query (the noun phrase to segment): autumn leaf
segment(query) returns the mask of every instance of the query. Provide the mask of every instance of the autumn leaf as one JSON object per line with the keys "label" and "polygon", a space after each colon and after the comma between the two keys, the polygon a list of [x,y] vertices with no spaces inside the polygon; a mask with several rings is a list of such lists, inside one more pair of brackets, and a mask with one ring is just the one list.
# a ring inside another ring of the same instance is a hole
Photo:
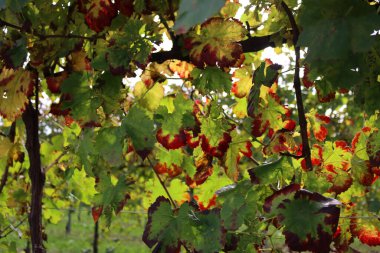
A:
{"label": "autumn leaf", "polygon": [[113,1],[109,0],[81,0],[78,2],[79,6],[79,10],[85,15],[85,19],[87,24],[93,31],[98,32],[102,32],[105,27],[110,25],[112,20],[117,14],[117,10]]}
{"label": "autumn leaf", "polygon": [[8,69],[4,67],[1,71],[0,76],[0,115],[9,120],[13,121],[21,115],[29,101],[28,100],[28,96],[30,96],[33,89],[34,81],[35,78],[32,72],[21,69]]}
{"label": "autumn leaf", "polygon": [[233,77],[234,78],[238,80],[232,84],[231,92],[237,97],[240,98],[246,97],[248,94],[252,86],[252,71],[250,67],[245,66],[243,67],[238,69],[234,72]]}
{"label": "autumn leaf", "polygon": [[325,140],[328,133],[328,131],[325,125],[330,123],[330,118],[327,116],[318,114],[316,111],[317,110],[312,109],[309,113],[306,114],[307,119],[308,119],[311,126],[312,131],[315,138],[319,141],[323,141]]}
{"label": "autumn leaf", "polygon": [[[280,224],[284,226],[283,234],[285,235],[285,241],[291,250],[298,251],[304,251],[309,250],[313,252],[328,252],[330,248],[330,244],[337,228],[340,211],[338,207],[341,203],[335,199],[327,198],[317,193],[301,189],[296,185],[290,185],[276,192],[271,196],[266,199],[264,206],[265,212],[269,213],[271,217],[275,216]],[[300,210],[302,210],[302,215],[298,215]]]}
{"label": "autumn leaf", "polygon": [[242,24],[238,21],[234,19],[212,18],[202,24],[200,34],[192,33],[188,39],[190,42],[190,57],[192,62],[199,67],[204,67],[204,65],[213,66],[218,65],[222,67],[226,67],[239,66],[244,58],[243,54],[242,47],[238,42],[242,40],[245,37],[246,31]]}

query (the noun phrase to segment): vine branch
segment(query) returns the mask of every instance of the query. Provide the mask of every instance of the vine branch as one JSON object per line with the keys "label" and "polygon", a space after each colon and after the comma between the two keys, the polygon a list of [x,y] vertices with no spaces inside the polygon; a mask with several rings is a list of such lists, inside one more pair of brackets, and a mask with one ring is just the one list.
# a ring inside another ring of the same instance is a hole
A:
{"label": "vine branch", "polygon": [[100,35],[96,34],[92,36],[86,36],[74,34],[44,34],[36,32],[31,31],[27,31],[24,27],[13,24],[6,21],[0,18],[0,27],[6,26],[6,27],[15,29],[21,32],[30,34],[31,35],[38,37],[40,39],[46,39],[50,38],[55,39],[59,38],[70,39],[82,39],[87,40],[94,41],[98,39],[105,39],[105,35],[103,34]]}
{"label": "vine branch", "polygon": [[[72,34],[53,34],[47,35],[31,31],[28,31],[22,27],[8,22],[0,18],[0,27],[6,26],[37,37],[41,39],[53,39],[57,38],[74,39],[80,39],[92,41],[96,41],[98,39],[105,39],[105,35],[103,34],[100,35],[96,34],[92,36],[87,36]],[[239,42],[241,45],[244,53],[251,52],[255,52],[260,51],[268,47],[275,47],[275,44],[272,40],[273,37],[279,36],[279,32],[271,35],[256,37],[249,36],[249,38],[245,40]],[[178,39],[175,37],[173,41],[173,48],[169,51],[162,51],[156,52],[151,54],[150,61],[155,62],[161,63],[167,60],[171,59],[175,59],[180,60],[189,61],[189,56],[183,54],[178,43]],[[167,25],[164,21],[164,26],[168,29]],[[285,39],[283,39],[283,43],[287,43]],[[169,34],[172,31],[168,30]]]}
{"label": "vine branch", "polygon": [[289,19],[293,32],[293,42],[295,49],[295,53],[296,57],[295,61],[294,84],[294,89],[295,89],[298,114],[300,128],[302,140],[302,156],[305,157],[306,165],[307,168],[310,172],[313,168],[311,158],[311,154],[308,137],[307,130],[307,124],[303,102],[301,89],[300,74],[299,75],[300,67],[300,48],[297,44],[299,36],[299,30],[296,22],[291,10],[289,8],[283,0],[281,4]]}

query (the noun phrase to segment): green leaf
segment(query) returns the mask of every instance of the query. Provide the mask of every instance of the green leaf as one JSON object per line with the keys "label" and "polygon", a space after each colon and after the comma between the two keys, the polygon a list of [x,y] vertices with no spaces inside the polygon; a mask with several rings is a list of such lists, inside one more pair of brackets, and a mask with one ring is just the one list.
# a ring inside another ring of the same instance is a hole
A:
{"label": "green leaf", "polygon": [[127,117],[123,120],[122,127],[126,131],[127,135],[131,138],[133,145],[137,153],[144,159],[150,153],[154,146],[155,142],[154,124],[152,120],[148,117],[144,110],[137,107],[132,107],[128,113]]}
{"label": "green leaf", "polygon": [[185,1],[187,0],[181,0],[176,20],[174,27],[176,33],[185,33],[188,29],[197,24],[203,23],[206,19],[216,14],[224,5],[226,1],[220,0],[212,0],[208,1],[194,0]]}
{"label": "green leaf", "polygon": [[172,211],[169,200],[163,197],[159,197],[150,207],[148,211],[148,221],[144,230],[143,241],[151,248],[155,246],[153,252],[177,252],[180,248],[182,244],[199,252],[218,252],[222,247],[222,240],[224,233],[220,219],[218,210],[214,210],[206,212],[200,212],[196,210],[187,203],[182,204],[180,208],[175,212]]}
{"label": "green leaf", "polygon": [[84,123],[93,121],[97,122],[98,120],[97,110],[101,105],[101,99],[95,94],[93,89],[91,89],[90,84],[90,80],[88,75],[77,72],[74,72],[67,78],[62,82],[61,89],[62,93],[70,94],[70,100],[65,100],[63,104],[63,109],[70,109],[74,119],[84,122]]}
{"label": "green leaf", "polygon": [[203,94],[207,94],[212,91],[223,92],[223,91],[228,92],[231,88],[232,83],[231,80],[231,75],[221,70],[217,67],[207,67],[204,69],[194,68],[190,75],[194,78],[192,84]]}
{"label": "green leaf", "polygon": [[100,154],[107,163],[112,166],[117,166],[122,164],[123,160],[122,154],[123,150],[123,146],[125,135],[120,127],[112,127],[108,128],[104,128],[99,131],[96,137],[95,142],[95,147],[96,151]]}
{"label": "green leaf", "polygon": [[280,224],[284,226],[283,234],[285,235],[286,243],[292,251],[300,251],[309,250],[313,252],[329,252],[331,241],[337,227],[339,218],[340,210],[338,207],[341,203],[335,199],[327,198],[317,193],[301,189],[296,185],[289,185],[270,196],[265,201],[264,210],[272,215],[276,215]]}
{"label": "green leaf", "polygon": [[263,184],[261,185],[269,184],[273,184],[278,182],[278,180],[282,180],[285,173],[283,171],[283,167],[284,157],[281,157],[281,158],[273,162],[261,165],[249,170],[249,174],[251,179],[251,182],[255,184]]}
{"label": "green leaf", "polygon": [[258,209],[259,197],[258,190],[253,186],[249,180],[245,180],[238,183],[232,187],[228,190],[223,192],[218,195],[218,201],[223,201],[221,212],[221,217],[227,230],[235,230],[241,227],[246,219],[249,217],[254,217]]}

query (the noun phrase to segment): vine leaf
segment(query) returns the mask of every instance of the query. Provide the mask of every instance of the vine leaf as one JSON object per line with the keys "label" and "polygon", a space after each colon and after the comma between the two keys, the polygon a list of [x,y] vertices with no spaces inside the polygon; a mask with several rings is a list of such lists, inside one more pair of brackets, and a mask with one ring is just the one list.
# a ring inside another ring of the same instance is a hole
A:
{"label": "vine leaf", "polygon": [[99,193],[94,196],[94,201],[96,206],[92,210],[93,217],[95,223],[103,213],[106,217],[108,226],[110,225],[113,211],[117,215],[123,208],[130,196],[127,192],[129,188],[126,180],[124,176],[121,176],[118,178],[116,183],[113,183],[111,177],[106,175],[104,173],[99,176],[99,182],[96,187],[96,188]]}
{"label": "vine leaf", "polygon": [[218,201],[223,201],[221,212],[221,217],[224,223],[224,226],[229,230],[236,230],[243,225],[244,221],[247,216],[253,216],[257,213],[259,196],[257,193],[257,189],[254,188],[249,180],[244,180],[232,186],[226,191],[223,192],[218,195]]}
{"label": "vine leaf", "polygon": [[375,173],[378,173],[376,167],[372,170],[369,154],[367,152],[367,146],[371,146],[371,140],[370,136],[376,129],[372,127],[367,126],[357,133],[353,139],[352,144],[352,149],[353,155],[351,160],[352,174],[354,178],[359,181],[362,185],[369,186],[374,182],[377,178]]}
{"label": "vine leaf", "polygon": [[252,71],[250,67],[246,66],[243,67],[238,69],[233,73],[233,77],[237,79],[238,80],[234,82],[232,86],[231,91],[237,98],[242,98],[246,97],[249,93],[252,86]]}
{"label": "vine leaf", "polygon": [[201,132],[200,136],[202,149],[205,153],[215,157],[223,157],[228,148],[231,141],[231,137],[229,133],[232,129],[227,129],[225,122],[221,119],[213,119],[210,117],[205,118],[201,118]]}
{"label": "vine leaf", "polygon": [[117,14],[117,10],[112,0],[80,0],[78,3],[79,7],[79,11],[85,15],[85,19],[87,24],[93,31],[97,32],[101,32],[106,26],[110,26],[112,20]]}
{"label": "vine leaf", "polygon": [[326,139],[328,132],[327,128],[323,125],[331,123],[330,122],[330,118],[327,116],[318,114],[315,109],[312,109],[308,114],[307,112],[306,116],[311,126],[311,128],[313,132],[314,137],[319,141],[323,141]]}
{"label": "vine leaf", "polygon": [[21,115],[25,108],[28,103],[28,96],[30,96],[33,90],[34,80],[34,75],[32,72],[21,69],[8,69],[5,67],[1,70],[0,77],[0,115],[9,120],[13,121]]}
{"label": "vine leaf", "polygon": [[207,94],[212,91],[223,92],[223,91],[228,92],[231,87],[231,76],[217,67],[206,67],[205,69],[195,68],[191,71],[191,76],[193,80],[192,84],[203,94]]}
{"label": "vine leaf", "polygon": [[352,157],[352,154],[350,149],[344,141],[337,141],[333,143],[331,142],[325,142],[323,149],[323,156],[322,154],[324,171],[327,180],[333,184],[331,188],[327,191],[332,192],[339,194],[349,189],[353,182],[353,179],[350,172],[348,170],[350,166],[350,161]]}
{"label": "vine leaf", "polygon": [[163,83],[158,82],[152,85],[154,86],[149,89],[149,91],[145,84],[141,81],[136,83],[133,93],[136,99],[137,99],[141,106],[149,110],[150,111],[154,111],[159,107],[160,103],[164,96],[164,88]]}
{"label": "vine leaf", "polygon": [[286,161],[287,159],[283,157],[281,157],[281,158],[273,162],[264,164],[248,170],[250,177],[252,183],[255,184],[265,185],[278,183],[277,182],[281,179],[290,179],[294,171],[292,169],[291,165]]}
{"label": "vine leaf", "polygon": [[226,173],[229,178],[236,182],[238,180],[239,172],[239,162],[243,154],[247,155],[250,158],[252,153],[251,149],[251,145],[250,140],[248,135],[241,133],[235,129],[230,133],[231,139],[231,143],[230,143],[224,158],[224,162],[225,168]]}
{"label": "vine leaf", "polygon": [[193,105],[192,101],[185,98],[182,94],[178,94],[173,102],[174,109],[169,111],[168,107],[160,106],[156,112],[155,116],[155,120],[161,124],[161,128],[157,132],[156,137],[158,142],[166,148],[169,149],[177,149],[185,145],[186,145],[186,135],[184,129],[190,127],[194,126],[194,119],[192,115]]}
{"label": "vine leaf", "polygon": [[[380,244],[380,222],[377,217],[373,214],[369,212],[360,212],[361,214],[360,216],[354,213],[353,216],[354,217],[351,221],[350,228],[353,236],[357,237],[361,242],[367,245],[372,246],[379,246]],[[368,219],[364,218],[359,218],[362,217],[373,217]]]}
{"label": "vine leaf", "polygon": [[0,159],[8,157],[11,150],[12,150],[13,144],[7,137],[0,136]]}
{"label": "vine leaf", "polygon": [[298,251],[304,251],[308,250],[314,252],[329,252],[331,243],[338,224],[340,210],[338,207],[341,203],[335,199],[327,198],[317,193],[308,191],[303,189],[299,189],[299,185],[289,185],[266,199],[264,206],[264,210],[272,217],[276,217],[279,224],[284,226],[283,232],[287,244],[291,250]]}
{"label": "vine leaf", "polygon": [[137,153],[144,159],[147,157],[153,148],[155,143],[154,134],[154,122],[146,114],[144,110],[137,107],[134,107],[129,110],[127,117],[123,121],[122,126],[125,130],[128,136],[131,138],[133,146]]}
{"label": "vine leaf", "polygon": [[148,221],[145,228],[143,236],[143,240],[149,248],[155,247],[153,252],[179,252],[181,245],[194,249],[198,252],[217,252],[223,248],[225,233],[220,218],[219,210],[215,209],[201,212],[197,210],[188,203],[182,204],[178,211],[172,211],[169,200],[161,196],[157,198],[155,202],[148,208]]}
{"label": "vine leaf", "polygon": [[[179,7],[177,17],[174,25],[174,29],[177,34],[185,33],[190,28],[198,24],[204,22],[208,18],[216,14],[224,5],[226,1],[220,0],[213,0],[207,1],[195,0],[190,1],[181,1]],[[195,13],[194,10],[198,10]]]}
{"label": "vine leaf", "polygon": [[236,67],[242,64],[244,57],[242,47],[239,42],[245,37],[246,31],[242,24],[238,21],[234,19],[225,19],[216,17],[210,19],[201,25],[200,34],[192,33],[187,42],[188,42],[190,49],[190,59],[197,67],[204,67],[204,65],[226,67]]}

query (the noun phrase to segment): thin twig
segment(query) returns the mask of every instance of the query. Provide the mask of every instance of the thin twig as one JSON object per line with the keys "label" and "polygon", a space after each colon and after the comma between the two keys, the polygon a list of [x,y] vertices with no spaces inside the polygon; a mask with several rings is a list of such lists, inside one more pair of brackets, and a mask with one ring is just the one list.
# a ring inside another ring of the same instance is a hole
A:
{"label": "thin twig", "polygon": [[165,18],[161,15],[159,15],[160,20],[161,22],[164,26],[169,34],[171,40],[174,42],[176,38],[173,32],[170,28]]}
{"label": "thin twig", "polygon": [[288,152],[280,152],[279,154],[282,156],[286,156],[298,159],[301,158],[305,157],[302,155],[295,155]]}
{"label": "thin twig", "polygon": [[305,157],[306,167],[310,172],[313,168],[311,159],[311,155],[307,131],[307,123],[302,98],[301,86],[299,70],[300,70],[300,48],[297,44],[299,35],[299,30],[292,12],[283,0],[281,4],[289,19],[293,32],[293,42],[295,49],[295,53],[296,57],[295,62],[294,85],[296,96],[297,105],[299,122],[301,132],[302,142],[302,156]]}
{"label": "thin twig", "polygon": [[3,233],[9,229],[10,229],[7,233],[3,234],[0,234],[0,239],[3,238],[4,238],[10,234],[14,230],[23,224],[28,217],[27,216],[23,218],[17,225],[12,228],[12,226],[10,225],[6,227],[3,231],[0,231]]}
{"label": "thin twig", "polygon": [[67,154],[67,150],[64,150],[54,161],[47,166],[44,170],[46,172],[50,169],[57,164],[62,157]]}
{"label": "thin twig", "polygon": [[54,38],[76,39],[81,39],[93,41],[99,39],[105,39],[105,35],[104,34],[100,35],[96,34],[92,36],[87,36],[72,34],[47,34],[47,35],[40,33],[34,32],[30,32],[26,31],[23,27],[10,23],[2,19],[0,19],[0,27],[6,26],[6,27],[15,29],[21,31],[19,32],[27,33],[31,35],[35,36],[41,39]]}
{"label": "thin twig", "polygon": [[166,193],[169,198],[171,203],[173,206],[173,207],[177,209],[178,207],[177,205],[171,196],[167,188],[157,172],[154,170],[154,166],[152,162],[148,156],[147,159],[152,168],[152,169],[157,177],[160,183],[164,189]]}

